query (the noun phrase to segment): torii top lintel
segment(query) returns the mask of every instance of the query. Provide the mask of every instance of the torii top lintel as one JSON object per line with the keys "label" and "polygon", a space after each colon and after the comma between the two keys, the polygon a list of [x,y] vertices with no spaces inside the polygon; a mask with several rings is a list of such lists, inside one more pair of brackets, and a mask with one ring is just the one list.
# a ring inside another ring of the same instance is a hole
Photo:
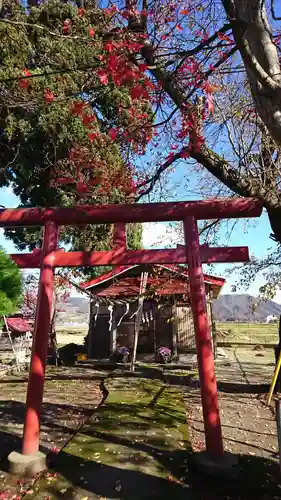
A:
{"label": "torii top lintel", "polygon": [[227,198],[223,199],[217,199],[181,202],[156,203],[140,204],[83,205],[74,207],[46,208],[34,208],[0,209],[0,227],[37,226],[43,225],[48,221],[54,221],[59,225],[116,223],[180,221],[189,216],[193,216],[198,220],[222,218],[237,218],[260,217],[262,210],[262,206],[259,200],[251,198]]}

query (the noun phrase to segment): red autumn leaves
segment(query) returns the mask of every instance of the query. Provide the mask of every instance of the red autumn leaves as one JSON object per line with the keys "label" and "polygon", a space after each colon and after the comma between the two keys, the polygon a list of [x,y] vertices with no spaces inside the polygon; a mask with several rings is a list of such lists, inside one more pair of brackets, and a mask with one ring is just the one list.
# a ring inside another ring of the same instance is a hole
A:
{"label": "red autumn leaves", "polygon": [[[30,87],[32,74],[27,68],[24,68],[23,71],[24,76],[30,78],[20,78],[19,83],[19,88],[28,91]],[[43,94],[44,102],[47,104],[51,103],[55,99],[55,95],[54,94],[49,88],[45,88]]]}
{"label": "red autumn leaves", "polygon": [[117,87],[126,86],[130,88],[130,94],[133,100],[138,99],[144,99],[149,100],[149,90],[153,90],[155,86],[145,73],[147,69],[147,65],[143,64],[136,65],[131,62],[130,57],[133,54],[139,53],[144,45],[137,40],[127,40],[125,39],[116,41],[112,40],[105,43],[104,45],[105,55],[100,57],[102,68],[97,71],[97,75],[102,85],[107,85],[110,81]]}
{"label": "red autumn leaves", "polygon": [[93,194],[108,197],[112,196],[112,190],[116,189],[120,192],[121,190],[125,194],[130,194],[136,192],[139,183],[128,166],[122,164],[109,166],[107,162],[99,158],[93,158],[91,151],[84,147],[77,146],[72,148],[69,154],[69,160],[65,169],[59,170],[57,167],[52,185],[75,185],[77,194],[82,197]]}
{"label": "red autumn leaves", "polygon": [[[120,30],[115,38],[109,39],[102,44],[102,39],[98,30],[86,24],[86,39],[89,38],[89,46],[101,46],[101,51],[97,56],[97,67],[91,71],[101,86],[110,86],[104,91],[109,93],[116,88],[125,88],[130,98],[125,105],[121,102],[116,104],[116,120],[113,126],[101,132],[94,112],[84,100],[79,98],[70,105],[70,113],[79,118],[87,131],[89,141],[99,148],[106,148],[110,141],[119,143],[126,142],[132,144],[132,149],[137,153],[145,153],[145,147],[152,137],[152,130],[146,106],[141,104],[147,104],[158,106],[161,102],[165,107],[166,101],[160,84],[155,83],[148,75],[148,66],[139,62],[146,36]],[[179,81],[194,87],[206,96],[206,107],[210,115],[214,113],[213,88],[209,82],[204,80],[204,75],[195,57],[190,57],[185,59],[177,71],[176,77]],[[177,116],[178,133],[174,137],[180,147],[183,143],[184,151],[181,156],[185,158],[189,156],[187,145],[199,150],[204,140],[198,126],[198,120],[192,110],[182,107]],[[84,180],[90,177],[82,175],[81,170],[66,177],[61,173],[56,180],[57,184],[68,184],[75,179],[77,190],[81,194],[89,192],[91,186],[97,186],[101,183],[96,179]],[[177,10],[177,4],[170,4],[166,15],[164,24],[174,22],[174,29],[178,37],[183,30],[182,19],[177,17],[176,12],[183,16],[187,16],[191,13],[189,8],[184,8]],[[109,193],[112,186],[123,187],[124,192],[135,192],[139,186],[139,181],[130,181],[127,186],[119,173],[113,182],[109,174],[103,186],[104,191]],[[59,100],[59,91],[48,87],[43,89],[42,100],[47,107]],[[61,25],[62,31],[66,38],[76,35],[75,20],[65,19]],[[23,91],[28,91],[34,76],[26,67],[18,84]],[[104,13],[109,16],[113,16],[117,13],[126,19],[133,13],[127,12],[118,12],[115,6],[109,9],[104,9]],[[84,24],[87,14],[85,8],[78,8],[77,13],[79,23]],[[217,37],[226,45],[233,43],[230,37],[220,32]],[[105,167],[99,165],[97,171],[102,170],[102,179],[106,179]],[[168,156],[171,160],[175,154],[172,146]],[[137,13],[144,16],[152,16],[152,12]],[[160,39],[165,40],[168,36],[165,31]],[[206,109],[202,113],[202,120],[206,118]],[[197,34],[206,37],[203,31]],[[87,161],[87,165],[94,163]]]}
{"label": "red autumn leaves", "polygon": [[[22,89],[28,89],[29,87],[29,79],[21,78],[19,82],[19,87]],[[31,72],[26,68],[24,68],[23,72],[24,76],[30,77],[31,76]]]}

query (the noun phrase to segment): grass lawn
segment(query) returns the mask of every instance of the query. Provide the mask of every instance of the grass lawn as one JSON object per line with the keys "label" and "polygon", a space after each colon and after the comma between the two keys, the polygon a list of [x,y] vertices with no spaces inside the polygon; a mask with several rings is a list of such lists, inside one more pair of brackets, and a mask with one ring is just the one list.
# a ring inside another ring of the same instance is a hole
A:
{"label": "grass lawn", "polygon": [[54,473],[48,473],[33,486],[33,494],[29,495],[30,498],[73,498],[77,499],[98,498],[135,500],[140,499],[154,499],[162,500],[174,497],[178,499],[189,499],[188,488],[184,483],[184,476],[190,449],[185,409],[181,392],[178,388],[166,385],[162,381],[118,375],[106,379],[106,387],[109,392],[106,401],[60,453],[56,457],[52,466]]}
{"label": "grass lawn", "polygon": [[273,344],[278,342],[278,324],[247,323],[241,323],[227,322],[223,323],[217,322],[216,327],[218,331],[228,332],[226,336],[222,339],[218,339],[221,341],[232,342],[241,342],[257,344],[258,343],[273,343]]}

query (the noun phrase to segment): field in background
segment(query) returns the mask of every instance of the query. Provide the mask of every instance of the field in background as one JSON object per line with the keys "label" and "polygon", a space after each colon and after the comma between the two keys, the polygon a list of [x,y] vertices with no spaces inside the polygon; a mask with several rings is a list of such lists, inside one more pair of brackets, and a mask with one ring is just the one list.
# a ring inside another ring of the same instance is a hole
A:
{"label": "field in background", "polygon": [[57,341],[59,346],[61,347],[67,344],[72,343],[83,345],[84,341],[84,337],[87,335],[88,331],[88,325],[81,325],[81,327],[70,327],[62,325],[60,325],[56,327],[57,335]]}
{"label": "field in background", "polygon": [[225,336],[219,336],[218,341],[221,342],[236,342],[258,344],[266,344],[264,343],[272,344],[276,344],[278,341],[278,324],[252,323],[241,323],[227,322],[223,323],[217,322],[216,324],[216,328],[218,332],[222,332],[226,334]]}
{"label": "field in background", "polygon": [[[222,332],[226,335],[218,335],[218,342],[226,342],[228,343],[235,342],[251,344],[274,344],[278,343],[278,324],[252,323],[217,322],[216,327],[218,332]],[[57,340],[59,345],[62,346],[70,343],[83,344],[84,338],[87,334],[88,330],[88,325],[82,323],[81,326],[69,326],[61,325],[57,326]]]}

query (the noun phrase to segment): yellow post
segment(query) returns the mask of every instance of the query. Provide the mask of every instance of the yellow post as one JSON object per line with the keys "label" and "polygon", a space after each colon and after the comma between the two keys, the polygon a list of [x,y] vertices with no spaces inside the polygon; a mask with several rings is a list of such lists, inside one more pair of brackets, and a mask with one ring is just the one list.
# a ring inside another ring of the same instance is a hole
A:
{"label": "yellow post", "polygon": [[269,392],[267,402],[268,407],[270,405],[273,393],[276,383],[279,373],[281,365],[281,352],[280,352],[277,363],[275,369]]}

